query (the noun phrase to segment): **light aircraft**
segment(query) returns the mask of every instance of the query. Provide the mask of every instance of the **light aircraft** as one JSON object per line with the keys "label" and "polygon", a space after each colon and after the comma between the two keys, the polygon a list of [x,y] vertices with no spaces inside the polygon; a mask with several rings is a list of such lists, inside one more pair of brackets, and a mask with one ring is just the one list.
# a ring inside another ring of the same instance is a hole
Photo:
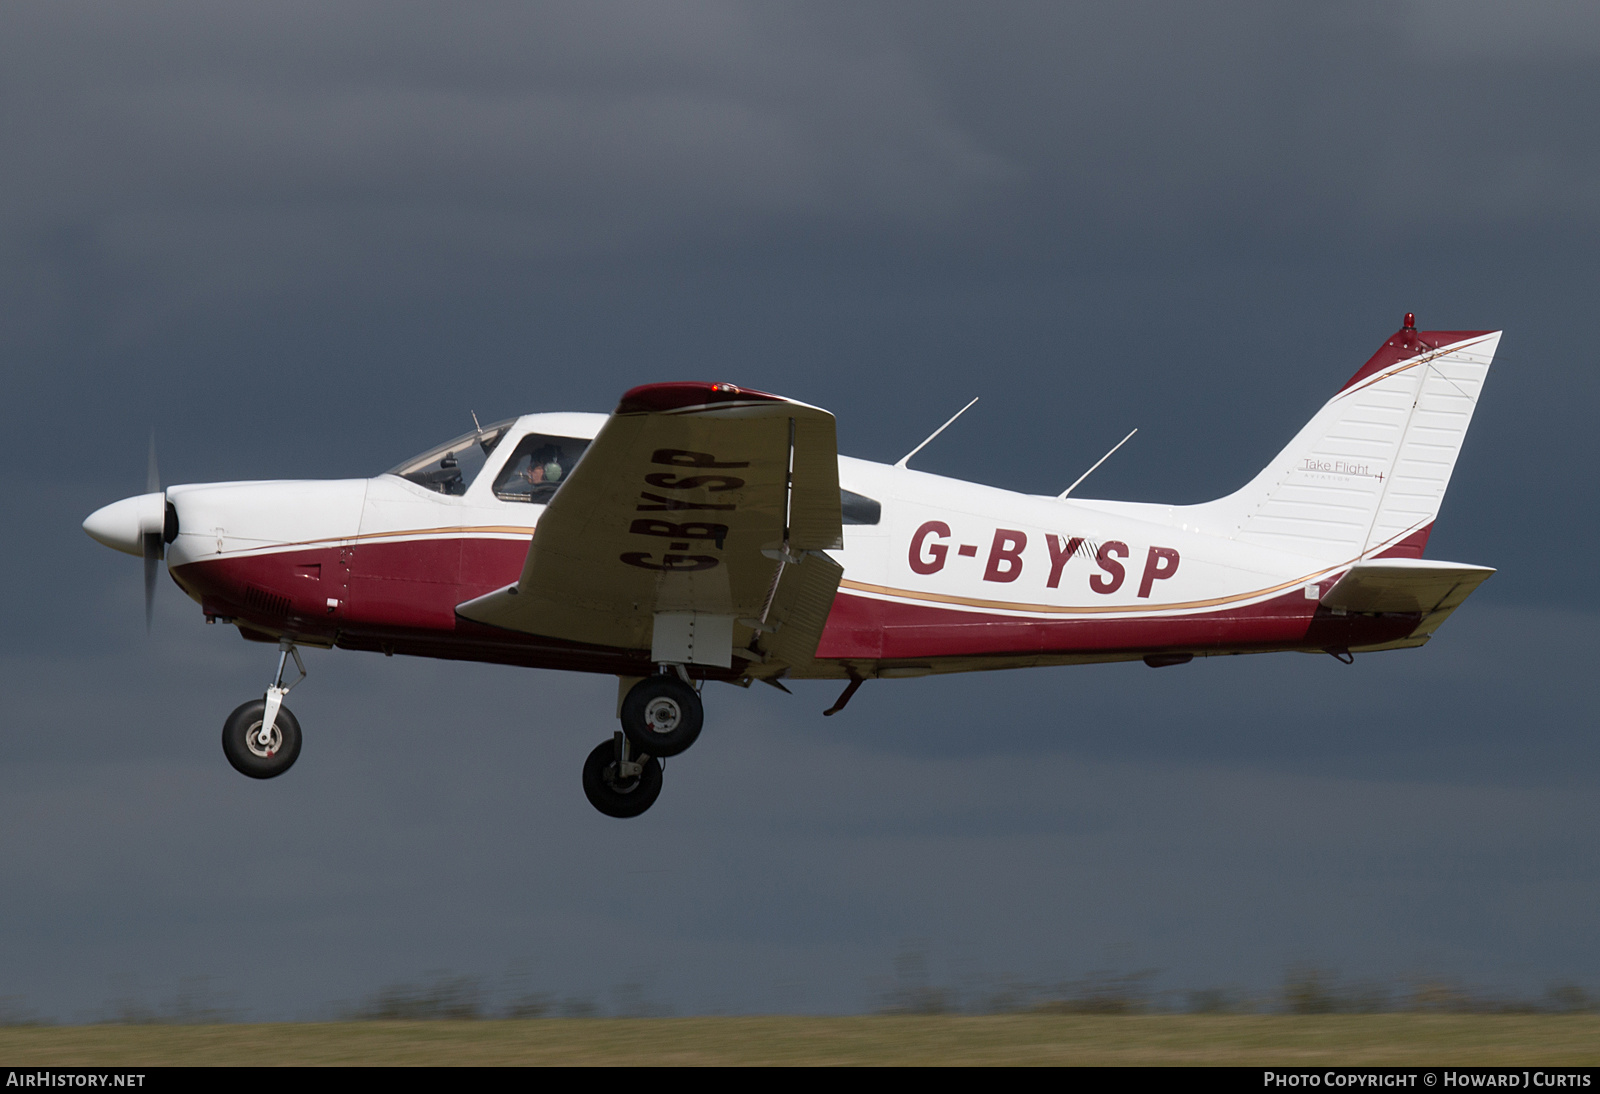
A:
{"label": "light aircraft", "polygon": [[[211,622],[233,623],[245,638],[278,645],[273,684],[226,718],[222,747],[234,768],[258,780],[282,775],[300,754],[301,729],[282,697],[306,675],[298,647],[338,648],[616,675],[620,729],[587,757],[581,779],[591,804],[613,818],[641,815],[661,793],[662,759],[688,750],[702,730],[702,683],[831,678],[848,682],[827,715],[841,710],[864,681],[992,669],[1134,660],[1162,668],[1213,655],[1284,651],[1355,653],[1421,646],[1493,569],[1422,558],[1501,332],[1417,330],[1412,315],[1257,476],[1232,494],[1198,505],[1159,505],[1025,495],[911,470],[905,457],[892,466],[837,455],[834,416],[814,406],[726,383],[655,383],[628,390],[611,414],[538,413],[479,427],[373,478],[176,485],[147,492],[98,509],[83,525],[96,541],[145,559],[147,615],[160,562]],[[300,677],[284,683],[290,657]]]}

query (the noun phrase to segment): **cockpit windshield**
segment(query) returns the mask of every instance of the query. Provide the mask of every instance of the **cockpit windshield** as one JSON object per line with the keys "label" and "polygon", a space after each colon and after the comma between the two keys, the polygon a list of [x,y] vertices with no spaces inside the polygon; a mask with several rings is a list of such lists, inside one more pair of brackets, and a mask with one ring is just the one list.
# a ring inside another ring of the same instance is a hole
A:
{"label": "cockpit windshield", "polygon": [[462,495],[482,468],[486,459],[516,419],[508,419],[465,434],[402,463],[388,472],[434,491],[453,496]]}
{"label": "cockpit windshield", "polygon": [[494,493],[499,500],[547,504],[570,473],[591,442],[587,439],[555,436],[535,433],[523,437],[495,480]]}

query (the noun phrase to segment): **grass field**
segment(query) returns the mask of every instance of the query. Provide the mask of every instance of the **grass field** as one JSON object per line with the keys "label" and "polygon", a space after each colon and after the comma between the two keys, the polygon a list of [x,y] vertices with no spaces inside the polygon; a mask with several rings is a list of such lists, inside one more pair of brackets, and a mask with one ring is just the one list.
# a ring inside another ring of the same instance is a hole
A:
{"label": "grass field", "polygon": [[0,1066],[90,1065],[128,1067],[163,1065],[421,1065],[592,1064],[979,1065],[1160,1064],[1183,1065],[1594,1065],[1600,1062],[1600,1016],[1504,1016],[1396,1014],[1347,1016],[1212,1016],[1208,1015],[915,1017],[729,1017],[662,1019],[547,1019],[504,1021],[357,1022],[218,1025],[15,1027],[0,1029]]}

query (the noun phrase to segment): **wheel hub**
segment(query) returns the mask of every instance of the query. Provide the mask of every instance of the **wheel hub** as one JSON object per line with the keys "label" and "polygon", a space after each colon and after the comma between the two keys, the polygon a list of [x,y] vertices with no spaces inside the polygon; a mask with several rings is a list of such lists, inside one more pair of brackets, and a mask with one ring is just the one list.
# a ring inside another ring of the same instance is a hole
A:
{"label": "wheel hub", "polygon": [[658,734],[667,734],[673,732],[682,720],[682,712],[677,702],[667,697],[658,697],[651,700],[645,709],[645,724],[651,732]]}
{"label": "wheel hub", "polygon": [[640,779],[639,775],[623,776],[619,772],[620,764],[614,763],[605,769],[604,779],[608,787],[613,791],[620,794],[626,794],[634,792],[640,784]]}
{"label": "wheel hub", "polygon": [[260,758],[271,758],[281,749],[283,741],[281,730],[278,726],[274,725],[267,743],[263,745],[260,740],[260,730],[263,723],[257,720],[249,729],[246,735],[246,744],[251,753]]}

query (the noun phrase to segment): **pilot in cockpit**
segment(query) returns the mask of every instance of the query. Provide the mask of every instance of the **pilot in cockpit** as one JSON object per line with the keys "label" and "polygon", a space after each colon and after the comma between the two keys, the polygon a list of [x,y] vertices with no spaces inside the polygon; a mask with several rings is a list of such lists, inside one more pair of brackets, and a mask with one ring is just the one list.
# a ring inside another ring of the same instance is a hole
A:
{"label": "pilot in cockpit", "polygon": [[531,434],[524,437],[495,479],[493,489],[496,497],[503,501],[528,502],[546,505],[571,473],[588,445],[586,440]]}
{"label": "pilot in cockpit", "polygon": [[521,475],[530,485],[551,484],[559,484],[565,472],[560,461],[560,451],[555,445],[546,445],[529,454],[526,465],[521,471]]}

